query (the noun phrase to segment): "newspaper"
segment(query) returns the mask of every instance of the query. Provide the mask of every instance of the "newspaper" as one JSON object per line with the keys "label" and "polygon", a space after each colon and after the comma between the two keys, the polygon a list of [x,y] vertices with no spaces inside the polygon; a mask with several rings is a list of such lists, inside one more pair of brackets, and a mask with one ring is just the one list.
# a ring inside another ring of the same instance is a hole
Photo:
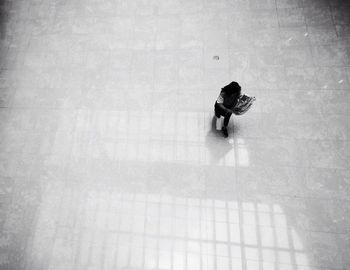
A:
{"label": "newspaper", "polygon": [[234,114],[239,115],[241,115],[245,113],[249,110],[253,103],[256,99],[255,97],[250,97],[246,95],[241,95],[238,99],[237,103],[233,109]]}

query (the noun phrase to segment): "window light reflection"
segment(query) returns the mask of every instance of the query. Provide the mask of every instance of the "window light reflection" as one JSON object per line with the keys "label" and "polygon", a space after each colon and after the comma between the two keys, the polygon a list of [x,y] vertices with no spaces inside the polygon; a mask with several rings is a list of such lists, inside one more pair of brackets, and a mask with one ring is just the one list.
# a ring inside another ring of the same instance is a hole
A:
{"label": "window light reflection", "polygon": [[[47,260],[52,267],[61,263],[64,254],[66,269],[79,269],[89,266],[99,269],[121,269],[125,268],[152,269],[177,269],[181,270],[206,269],[249,269],[256,266],[260,269],[299,269],[308,269],[310,263],[300,237],[297,233],[287,222],[287,218],[281,206],[276,204],[231,201],[176,197],[168,196],[164,198],[158,194],[142,194],[124,193],[113,190],[109,192],[89,191],[78,191],[57,186],[44,193],[31,249],[33,258],[39,263]],[[49,254],[46,251],[48,242],[52,244],[52,250]],[[52,193],[61,193],[62,199]],[[60,205],[60,212],[55,208]],[[73,223],[70,217],[75,217]],[[43,258],[40,254],[46,254]]]}
{"label": "window light reflection", "polygon": [[174,113],[165,115],[163,112],[143,112],[142,116],[125,111],[98,111],[91,113],[90,111],[80,110],[76,119],[78,127],[75,132],[72,152],[73,158],[98,158],[111,160],[150,161],[158,162],[163,161],[180,162],[182,163],[208,165],[213,164],[224,166],[236,166],[247,167],[250,165],[248,148],[244,140],[240,139],[220,140],[214,138],[209,143],[205,141],[208,130],[208,125],[203,124],[208,115],[200,112]]}

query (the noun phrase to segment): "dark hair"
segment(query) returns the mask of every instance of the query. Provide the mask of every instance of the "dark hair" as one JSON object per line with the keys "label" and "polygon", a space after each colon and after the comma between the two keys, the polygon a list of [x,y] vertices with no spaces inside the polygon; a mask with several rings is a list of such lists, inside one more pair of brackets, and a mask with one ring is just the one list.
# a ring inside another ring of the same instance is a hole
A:
{"label": "dark hair", "polygon": [[222,91],[229,95],[233,94],[237,93],[235,94],[240,94],[241,90],[241,86],[236,82],[234,81],[222,88]]}

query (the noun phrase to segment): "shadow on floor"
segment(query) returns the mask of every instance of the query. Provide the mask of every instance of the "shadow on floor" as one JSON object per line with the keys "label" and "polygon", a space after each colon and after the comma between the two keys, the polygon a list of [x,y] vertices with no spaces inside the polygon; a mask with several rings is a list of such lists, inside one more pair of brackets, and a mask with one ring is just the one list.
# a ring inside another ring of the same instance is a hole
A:
{"label": "shadow on floor", "polygon": [[233,130],[231,127],[231,133],[230,133],[228,138],[224,138],[222,133],[220,130],[216,130],[216,118],[214,115],[212,118],[210,131],[207,134],[205,140],[205,144],[208,149],[210,153],[210,162],[211,164],[215,164],[219,163],[222,159],[224,157],[231,151],[232,151],[234,146],[233,143],[230,143],[230,137],[232,137],[233,136],[232,131]]}

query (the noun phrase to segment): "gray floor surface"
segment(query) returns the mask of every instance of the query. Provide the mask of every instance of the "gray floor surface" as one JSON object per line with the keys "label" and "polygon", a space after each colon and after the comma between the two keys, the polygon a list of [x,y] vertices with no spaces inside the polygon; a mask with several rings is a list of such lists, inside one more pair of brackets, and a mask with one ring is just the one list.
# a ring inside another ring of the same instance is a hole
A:
{"label": "gray floor surface", "polygon": [[[102,270],[106,269],[219,270],[293,270],[350,269],[350,1],[327,0],[25,0],[0,1],[0,270]],[[257,97],[257,101],[248,113],[231,119],[228,138],[224,139],[214,128],[213,106],[221,88],[233,80],[240,83],[244,93]]]}

